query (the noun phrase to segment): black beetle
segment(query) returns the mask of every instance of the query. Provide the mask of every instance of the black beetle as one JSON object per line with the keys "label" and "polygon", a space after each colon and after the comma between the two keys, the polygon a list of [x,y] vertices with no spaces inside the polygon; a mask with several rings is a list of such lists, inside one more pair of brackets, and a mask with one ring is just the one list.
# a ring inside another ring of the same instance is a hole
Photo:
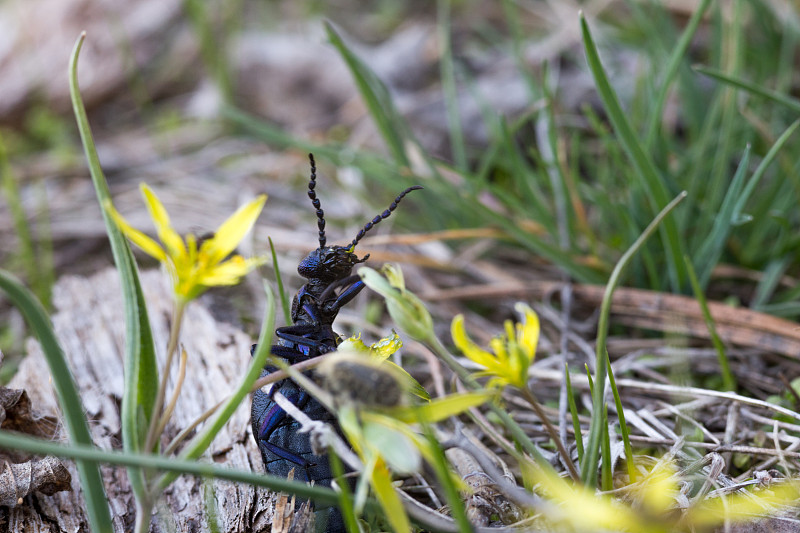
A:
{"label": "black beetle", "polygon": [[[372,227],[390,216],[405,195],[421,186],[410,187],[397,196],[388,208],[368,222],[347,246],[326,246],[324,213],[315,192],[316,170],[313,154],[309,154],[311,169],[308,194],[316,211],[319,233],[319,247],[308,254],[299,264],[298,273],[307,280],[294,297],[291,309],[292,324],[275,330],[276,344],[271,346],[271,353],[292,365],[335,350],[341,339],[333,330],[332,325],[340,309],[354,298],[365,287],[359,276],[351,274],[354,266],[367,260],[369,255],[359,259],[354,251],[357,244]],[[254,436],[259,446],[266,471],[271,474],[286,477],[290,470],[295,469],[295,479],[309,481],[319,485],[330,486],[332,476],[327,456],[314,456],[308,435],[298,432],[300,425],[273,401],[273,395],[278,391],[311,418],[335,424],[335,419],[324,407],[290,379],[284,379],[272,385],[269,394],[259,390],[252,395],[251,422]],[[327,531],[332,532],[344,529],[337,509],[330,509],[327,518]],[[274,371],[274,367],[266,366],[262,373],[262,377]]]}

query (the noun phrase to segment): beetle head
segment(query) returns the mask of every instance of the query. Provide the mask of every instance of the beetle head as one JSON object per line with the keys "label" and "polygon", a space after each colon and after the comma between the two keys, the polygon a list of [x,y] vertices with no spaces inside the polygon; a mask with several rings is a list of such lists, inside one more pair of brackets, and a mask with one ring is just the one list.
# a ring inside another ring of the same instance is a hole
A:
{"label": "beetle head", "polygon": [[335,246],[323,246],[312,251],[298,264],[298,273],[306,279],[318,279],[328,282],[336,281],[347,277],[351,272],[354,266],[367,260],[368,256],[359,259],[351,247]]}
{"label": "beetle head", "polygon": [[370,254],[358,259],[354,250],[359,241],[377,224],[390,216],[404,196],[413,190],[422,189],[422,186],[413,186],[408,188],[395,198],[388,208],[368,222],[357,234],[351,243],[347,246],[326,246],[325,221],[323,209],[315,191],[316,183],[316,168],[313,154],[309,154],[311,171],[308,189],[308,195],[316,211],[319,234],[319,248],[311,252],[298,266],[298,273],[306,279],[317,279],[328,282],[336,281],[347,277],[351,272],[354,266],[367,260]]}

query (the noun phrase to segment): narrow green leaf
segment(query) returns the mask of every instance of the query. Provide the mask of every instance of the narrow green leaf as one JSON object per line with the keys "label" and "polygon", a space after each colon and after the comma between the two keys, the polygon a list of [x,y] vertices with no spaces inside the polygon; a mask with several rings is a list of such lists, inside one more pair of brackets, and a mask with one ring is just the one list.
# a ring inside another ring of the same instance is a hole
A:
{"label": "narrow green leaf", "polygon": [[341,460],[331,447],[328,452],[330,467],[339,488],[339,508],[341,511],[346,529],[348,533],[359,533],[358,521],[355,512],[354,502],[349,480],[345,476],[345,470]]}
{"label": "narrow green leaf", "polygon": [[401,421],[410,424],[425,421],[433,423],[455,416],[471,408],[481,405],[495,396],[494,392],[482,391],[484,392],[456,393],[432,400],[419,406],[405,407],[399,407],[387,409],[389,415]]}
{"label": "narrow green leaf", "polygon": [[50,293],[51,287],[44,283],[51,275],[47,275],[41,270],[48,265],[42,265],[37,258],[34,241],[17,185],[17,179],[10,165],[5,144],[0,137],[0,186],[5,197],[18,243],[16,253],[28,283],[45,308],[50,308]]}
{"label": "narrow green leaf", "polygon": [[[581,12],[580,19],[585,51],[590,69],[595,80],[596,86],[615,131],[627,155],[636,170],[653,211],[657,212],[669,203],[670,199],[668,189],[665,182],[658,172],[653,162],[641,144],[639,138],[628,120],[615,92],[612,87],[605,73],[587,23]],[[668,216],[660,230],[667,259],[667,269],[672,289],[679,293],[683,285],[681,262],[683,245],[674,220]]]}
{"label": "narrow green leaf", "polygon": [[[0,430],[0,449],[17,449],[40,455],[49,455],[68,458],[95,466],[99,463],[115,464],[137,470],[146,469],[156,469],[174,473],[174,475],[187,474],[205,477],[211,477],[265,487],[277,492],[281,491],[294,494],[323,503],[336,504],[339,496],[329,488],[314,486],[298,481],[290,481],[285,478],[261,473],[238,470],[223,466],[191,460],[184,460],[152,454],[141,454],[98,449],[94,446],[74,444],[67,446],[40,439]],[[114,531],[109,520],[108,527],[91,531],[104,532]]]}
{"label": "narrow green leaf", "polygon": [[[147,312],[135,262],[127,242],[110,216],[102,207],[105,201],[110,201],[110,192],[97,153],[84,105],[80,93],[77,76],[77,61],[85,36],[84,32],[75,44],[70,61],[69,76],[71,100],[88,163],[90,172],[111,245],[114,258],[120,277],[125,308],[126,336],[125,366],[124,370],[125,386],[121,410],[123,446],[126,451],[135,452],[142,451],[154,404],[158,385],[158,372],[154,346]],[[137,498],[144,498],[146,490],[143,472],[133,469],[128,471],[132,487]]]}
{"label": "narrow green leaf", "polygon": [[208,478],[203,480],[202,487],[204,509],[207,521],[208,533],[222,533],[219,524],[219,514],[217,508],[217,502],[213,479]]}
{"label": "narrow green leaf", "polygon": [[387,519],[395,531],[400,532],[412,531],[408,517],[398,496],[395,491],[390,474],[385,464],[380,463],[372,469],[370,480],[372,487],[378,500],[386,515]]}
{"label": "narrow green leaf", "polygon": [[602,448],[601,459],[601,490],[610,492],[613,488],[613,474],[611,462],[610,437],[610,431],[608,423],[608,407],[605,403],[602,408],[603,414]]}
{"label": "narrow green leaf", "polygon": [[458,103],[458,96],[455,75],[455,64],[452,52],[450,15],[450,0],[437,0],[438,38],[441,50],[440,63],[440,73],[445,102],[450,140],[455,166],[459,171],[464,172],[468,171],[468,165],[464,135],[462,128]]}
{"label": "narrow green leaf", "polygon": [[568,365],[565,365],[565,373],[568,404],[572,421],[578,457],[578,464],[583,460],[584,450],[582,434],[578,411],[574,396],[573,390],[571,384],[571,380],[569,372]]}
{"label": "narrow green leaf", "polygon": [[754,95],[760,96],[785,106],[794,112],[800,113],[800,100],[766,88],[762,86],[737,77],[728,75],[717,69],[700,65],[695,65],[693,70],[739,89],[744,90]]}
{"label": "narrow green leaf", "polygon": [[713,269],[717,264],[727,241],[731,228],[734,223],[734,212],[744,184],[744,179],[748,168],[751,148],[748,143],[733,179],[727,191],[721,206],[714,219],[714,223],[711,231],[695,254],[695,260],[700,267],[700,273],[698,277],[701,289],[706,287]]}
{"label": "narrow green leaf", "polygon": [[474,530],[468,518],[464,504],[454,480],[450,467],[444,452],[431,426],[427,422],[423,426],[424,435],[427,440],[432,457],[432,465],[436,472],[437,478],[443,489],[448,504],[449,504],[451,515],[460,532],[468,533]]}
{"label": "narrow green leaf", "polygon": [[597,331],[596,350],[596,371],[592,393],[592,400],[593,408],[589,434],[589,439],[584,460],[581,465],[581,478],[585,485],[594,487],[596,480],[596,467],[602,435],[603,415],[605,403],[604,398],[605,393],[604,388],[607,372],[606,340],[608,335],[611,300],[614,292],[620,281],[622,273],[630,262],[634,254],[639,250],[667,216],[686,196],[685,190],[674,199],[660,212],[619,260],[608,281],[601,305]]}
{"label": "narrow green leaf", "polygon": [[735,391],[737,387],[735,377],[731,370],[724,345],[716,331],[715,323],[708,306],[706,298],[694,269],[690,258],[686,255],[684,260],[692,287],[696,298],[701,308],[702,313],[713,344],[717,352],[723,379],[723,386],[724,390]]}
{"label": "narrow green leaf", "polygon": [[430,394],[427,391],[415,378],[404,369],[402,367],[391,361],[385,360],[384,364],[389,365],[396,374],[401,377],[402,381],[404,382],[404,386],[408,392],[421,399],[427,401],[431,400]]}
{"label": "narrow green leaf", "polygon": [[785,130],[772,146],[766,155],[759,164],[752,177],[745,186],[741,196],[737,199],[732,216],[735,222],[743,216],[745,205],[764,175],[767,169],[777,155],[780,150],[800,125],[800,119],[797,119]]}
{"label": "narrow green leaf", "polygon": [[650,122],[647,130],[645,146],[652,146],[657,132],[661,124],[661,119],[669,90],[684,57],[705,13],[711,4],[713,0],[703,0],[694,11],[679,40],[677,45],[671,54],[660,85],[651,114]]}
{"label": "narrow green leaf", "polygon": [[[8,272],[0,269],[0,288],[6,293],[13,304],[23,313],[29,326],[38,339],[49,368],[54,387],[64,418],[64,422],[71,442],[88,446],[92,446],[92,440],[80,397],[65,355],[59,344],[47,313],[32,293],[27,289]],[[84,460],[78,460],[77,465],[86,506],[86,512],[93,531],[111,531],[112,527],[108,504],[101,474],[97,464]]]}
{"label": "narrow green leaf", "polygon": [[348,67],[353,77],[357,87],[379,131],[398,164],[409,167],[410,161],[406,153],[406,143],[411,136],[404,121],[396,109],[387,89],[383,83],[368,66],[349,49],[330,23],[325,22],[325,26],[328,37],[332,45],[338,50]]}
{"label": "narrow green leaf", "polygon": [[626,462],[629,479],[632,484],[636,478],[636,473],[632,448],[630,440],[630,432],[625,419],[624,409],[619,392],[617,388],[608,352],[606,350],[606,362],[608,370],[609,383],[614,399],[618,417],[622,439],[626,456]]}
{"label": "narrow green leaf", "polygon": [[268,236],[268,240],[270,248],[277,286],[279,291],[279,296],[284,316],[285,323],[289,324],[293,323],[290,310],[290,302],[283,284],[276,253],[272,239]]}
{"label": "narrow green leaf", "polygon": [[750,302],[750,308],[754,310],[761,310],[762,307],[768,304],[789,268],[794,267],[792,254],[774,259],[769,262],[764,269],[755,289],[754,294]]}

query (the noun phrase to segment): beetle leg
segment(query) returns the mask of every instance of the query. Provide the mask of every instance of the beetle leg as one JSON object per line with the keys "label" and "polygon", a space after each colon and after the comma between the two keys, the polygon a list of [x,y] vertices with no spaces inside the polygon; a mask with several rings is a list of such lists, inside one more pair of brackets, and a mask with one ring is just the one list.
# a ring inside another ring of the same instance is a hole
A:
{"label": "beetle leg", "polygon": [[[297,360],[299,354],[302,354],[303,358],[306,359],[312,356],[311,349],[315,349],[317,354],[321,355],[335,349],[330,345],[337,340],[333,338],[321,340],[317,340],[306,337],[292,335],[282,334],[280,338],[294,343],[303,347],[309,348],[308,353],[300,352],[294,348],[289,348],[295,351],[295,357]],[[278,353],[274,348],[281,348],[280,344],[275,346],[273,346],[272,353],[279,356],[284,357],[282,353]]]}
{"label": "beetle leg", "polygon": [[[343,284],[348,286],[332,301],[324,303],[325,313],[334,315],[338,313],[339,309],[347,304],[366,287],[364,283],[358,276],[351,276],[341,281],[348,282]],[[327,292],[332,287],[328,287]]]}
{"label": "beetle leg", "polygon": [[[280,446],[270,443],[269,440],[274,432],[281,427],[292,422],[292,420],[282,408],[278,404],[273,404],[266,414],[260,428],[258,436],[259,443],[268,450],[281,458],[306,468],[315,466],[315,464],[308,461],[302,457],[287,450]],[[302,411],[309,399],[309,395],[304,391],[296,391],[296,393],[285,397]],[[277,389],[279,388],[274,385],[269,394],[270,400]]]}

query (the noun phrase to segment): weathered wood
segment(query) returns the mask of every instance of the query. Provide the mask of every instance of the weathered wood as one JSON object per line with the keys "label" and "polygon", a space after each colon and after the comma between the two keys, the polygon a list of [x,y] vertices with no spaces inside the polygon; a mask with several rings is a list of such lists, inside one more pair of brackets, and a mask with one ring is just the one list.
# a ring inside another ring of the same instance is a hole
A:
{"label": "weathered wood", "polygon": [[[102,449],[121,449],[120,406],[123,390],[124,316],[118,277],[115,270],[105,270],[89,278],[67,277],[60,280],[54,290],[55,313],[53,323],[81,393],[95,443]],[[201,304],[194,302],[187,309],[180,341],[188,352],[186,379],[173,418],[165,431],[164,440],[171,438],[203,412],[230,394],[244,374],[250,362],[249,349],[253,339],[232,325],[217,322]],[[197,478],[182,475],[165,492],[151,527],[152,532],[173,531],[188,532],[209,530],[203,501],[214,500],[220,531],[232,533],[268,530],[275,503],[266,490],[219,480],[205,484]],[[73,464],[67,463],[72,475],[72,491],[47,496],[37,493],[26,498],[23,505],[8,509],[5,518],[9,531],[71,533],[88,531],[78,477]],[[217,437],[202,460],[241,469],[263,471],[259,452],[252,439],[249,422],[249,404],[248,400],[236,412]],[[36,411],[56,413],[56,402],[47,366],[37,342],[29,341],[27,357],[9,386],[26,390]],[[163,273],[151,271],[141,275],[159,360],[163,364],[171,311],[170,292]],[[134,503],[125,469],[105,465],[102,470],[114,522],[114,532],[131,531],[135,516]],[[215,492],[213,498],[205,498],[204,491],[210,488]]]}

